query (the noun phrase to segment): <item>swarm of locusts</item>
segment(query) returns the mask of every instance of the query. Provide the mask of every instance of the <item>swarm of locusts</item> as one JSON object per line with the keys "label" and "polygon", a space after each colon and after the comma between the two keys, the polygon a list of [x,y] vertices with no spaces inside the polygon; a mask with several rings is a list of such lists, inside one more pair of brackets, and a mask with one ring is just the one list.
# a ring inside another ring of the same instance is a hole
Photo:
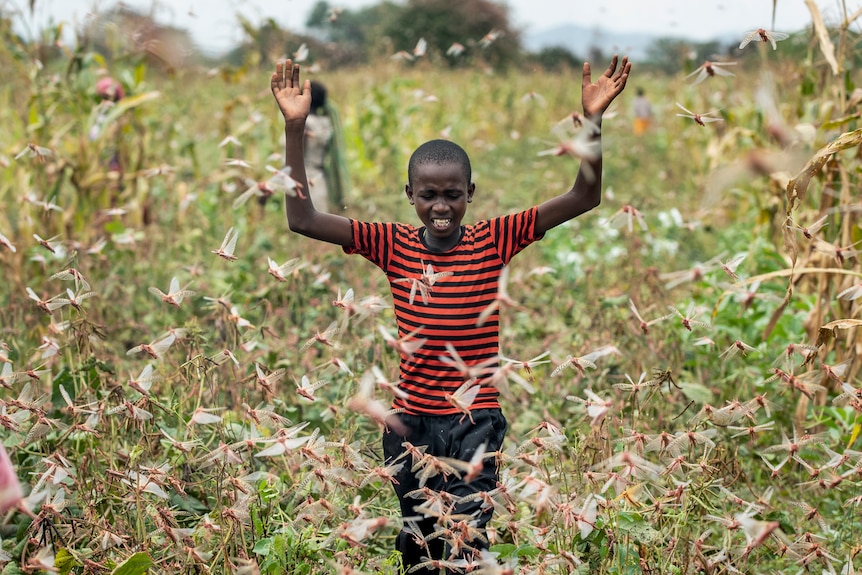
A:
{"label": "swarm of locusts", "polygon": [[[665,82],[666,121],[675,167],[659,178],[624,169],[632,154],[660,157],[648,140],[629,136],[622,109],[600,126],[617,147],[605,178],[615,189],[595,216],[550,237],[502,277],[499,295],[481,321],[500,309],[503,357],[471,366],[450,347],[439,359],[458,368],[465,383],[447,399],[469,418],[476,376],[489,374],[502,393],[511,424],[503,449],[460,462],[431,457],[422,445],[406,445],[407,457],[383,463],[378,428],[399,423],[389,407],[399,392],[397,357],[414,355],[426,342],[422,329],[394,334],[388,293],[362,263],[302,239],[287,240],[282,196],[305,193],[282,167],[273,108],[254,71],[167,78],[143,67],[122,77],[122,96],[103,98],[93,88],[105,73],[98,58],[43,63],[23,54],[13,82],[31,101],[4,94],[30,111],[6,111],[0,145],[0,271],[0,439],[9,457],[0,457],[0,569],[5,573],[400,573],[391,542],[402,526],[390,482],[407,465],[426,480],[442,473],[470,480],[486,458],[498,462],[501,480],[494,490],[472,495],[496,511],[487,535],[490,550],[468,554],[475,532],[471,517],[453,514],[456,498],[424,487],[414,492],[416,516],[434,517],[453,554],[420,567],[475,574],[613,573],[856,573],[862,525],[862,395],[858,355],[862,277],[856,197],[859,159],[841,152],[862,142],[849,125],[852,110],[838,110],[822,125],[772,97],[779,81],[716,58]],[[356,118],[384,130],[379,97],[394,105],[395,122],[434,134],[459,130],[490,163],[497,151],[484,138],[511,139],[518,151],[500,175],[479,174],[476,194],[490,202],[497,182],[511,194],[537,185],[520,173],[575,173],[578,159],[602,153],[589,145],[593,124],[570,114],[570,94],[554,96],[554,86],[580,78],[497,76],[434,70],[425,40],[373,71],[347,72],[339,80],[347,140],[392,148]],[[349,210],[360,219],[401,214],[376,194],[398,195],[400,173],[375,182],[372,150],[351,158],[356,180]],[[743,36],[739,50],[758,47],[763,68],[773,65],[783,34],[760,29]],[[409,278],[411,300],[432,302],[438,285],[459,279],[428,267],[421,277]],[[511,134],[492,127],[503,101],[520,107]],[[456,56],[506,38],[492,30],[486,37],[457,43]],[[476,97],[468,112],[448,112],[444,103],[467,92]],[[716,82],[749,100],[709,100]],[[384,90],[355,89],[370,77]],[[707,155],[710,170],[688,160]]]}

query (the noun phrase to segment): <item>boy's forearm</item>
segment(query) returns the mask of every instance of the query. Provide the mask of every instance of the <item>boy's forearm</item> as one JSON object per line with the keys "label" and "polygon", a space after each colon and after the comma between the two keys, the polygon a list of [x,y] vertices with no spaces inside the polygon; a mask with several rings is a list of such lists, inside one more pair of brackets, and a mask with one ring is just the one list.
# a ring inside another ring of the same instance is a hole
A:
{"label": "boy's forearm", "polygon": [[597,158],[591,159],[582,159],[580,167],[574,183],[570,193],[577,197],[577,202],[579,207],[578,212],[574,217],[599,206],[601,202],[602,170],[603,168],[601,154]]}
{"label": "boy's forearm", "polygon": [[314,208],[308,193],[309,187],[304,162],[304,130],[285,126],[285,164],[290,170],[290,177],[299,184],[299,192],[296,196],[286,195],[285,199],[286,215],[291,231],[302,233],[308,228],[308,223],[314,216]]}
{"label": "boy's forearm", "polygon": [[591,158],[583,158],[572,188],[568,191],[541,204],[539,208],[535,227],[536,233],[542,234],[559,225],[597,207],[601,201],[602,172],[601,141],[601,134],[598,130],[593,137],[597,148],[597,155]]}
{"label": "boy's forearm", "polygon": [[577,212],[571,217],[575,217],[598,206],[601,201],[602,171],[603,167],[602,156],[601,123],[602,117],[589,117],[588,120],[594,124],[595,130],[591,138],[591,144],[595,146],[596,156],[582,158],[575,181],[569,193],[576,197]]}
{"label": "boy's forearm", "polygon": [[343,216],[319,211],[314,207],[310,193],[310,188],[304,162],[304,148],[305,132],[303,123],[299,127],[292,123],[285,126],[285,164],[290,170],[290,176],[298,183],[297,194],[285,194],[285,209],[290,230],[310,238],[324,241],[346,247],[353,244],[353,230],[351,220]]}

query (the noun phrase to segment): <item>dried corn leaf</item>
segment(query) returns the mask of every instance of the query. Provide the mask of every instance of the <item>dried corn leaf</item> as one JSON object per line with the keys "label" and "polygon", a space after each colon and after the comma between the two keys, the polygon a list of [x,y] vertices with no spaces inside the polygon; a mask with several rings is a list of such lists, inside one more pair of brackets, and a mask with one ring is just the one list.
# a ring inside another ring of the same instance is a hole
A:
{"label": "dried corn leaf", "polygon": [[803,200],[811,180],[822,168],[832,155],[840,151],[862,144],[862,129],[858,129],[851,132],[844,133],[819,150],[808,162],[798,174],[788,182],[786,190],[787,201],[786,214],[790,215],[797,202]]}
{"label": "dried corn leaf", "polygon": [[813,0],[805,0],[806,5],[811,13],[813,26],[817,34],[821,50],[834,75],[838,75],[840,72],[839,65],[836,59],[834,46],[831,40],[819,9]]}
{"label": "dried corn leaf", "polygon": [[835,331],[838,329],[848,329],[854,327],[862,326],[862,320],[848,319],[840,319],[828,323],[820,327],[817,340],[817,346],[824,346],[831,342],[831,341],[836,335]]}
{"label": "dried corn leaf", "polygon": [[854,319],[840,319],[828,323],[822,326],[821,329],[828,329],[832,330],[837,329],[848,329],[854,327],[862,326],[862,320]]}

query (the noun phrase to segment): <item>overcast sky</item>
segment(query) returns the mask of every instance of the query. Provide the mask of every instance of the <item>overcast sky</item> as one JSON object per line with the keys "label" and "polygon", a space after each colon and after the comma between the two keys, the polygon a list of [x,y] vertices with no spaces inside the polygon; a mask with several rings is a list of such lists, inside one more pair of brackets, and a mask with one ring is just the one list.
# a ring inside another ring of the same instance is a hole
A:
{"label": "overcast sky", "polygon": [[[810,23],[810,16],[804,0],[778,0],[774,29],[772,22],[773,0],[508,0],[514,25],[526,31],[535,32],[566,23],[572,23],[622,32],[647,32],[668,36],[683,36],[704,41],[728,33],[743,35],[749,30],[760,27],[791,32],[803,28]],[[146,10],[153,9],[160,21],[189,30],[198,46],[211,53],[219,53],[243,39],[236,21],[236,14],[241,13],[254,22],[271,17],[288,29],[301,30],[316,0],[157,0],[154,7],[154,0],[125,0],[127,5]],[[36,16],[30,17],[27,8],[29,0],[0,0],[0,4],[25,14],[22,20],[25,34],[32,34],[51,18],[56,22],[80,23],[93,8],[105,9],[117,4],[116,0],[35,0]],[[839,0],[815,0],[827,21],[837,21],[839,16]],[[329,0],[330,5],[353,9],[377,3],[371,0]],[[862,0],[846,0],[848,11],[852,12],[862,4]]]}

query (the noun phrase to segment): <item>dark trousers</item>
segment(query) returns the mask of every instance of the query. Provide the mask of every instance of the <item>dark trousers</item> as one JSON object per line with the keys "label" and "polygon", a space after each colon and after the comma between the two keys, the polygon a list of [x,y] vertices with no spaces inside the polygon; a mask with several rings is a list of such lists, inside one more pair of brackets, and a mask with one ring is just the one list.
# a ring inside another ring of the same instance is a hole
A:
{"label": "dark trousers", "polygon": [[[459,552],[447,543],[446,537],[433,538],[425,544],[420,540],[443,528],[450,528],[452,522],[433,516],[425,516],[413,508],[426,503],[427,499],[422,497],[405,497],[409,493],[419,489],[421,468],[411,472],[414,462],[402,444],[406,441],[416,447],[427,446],[424,453],[433,456],[469,461],[484,442],[486,452],[499,451],[507,429],[507,422],[500,409],[481,409],[471,412],[472,420],[460,414],[437,416],[422,416],[402,414],[398,416],[408,430],[404,435],[388,430],[383,433],[384,459],[387,465],[399,460],[405,464],[397,474],[393,486],[400,502],[402,517],[413,518],[398,535],[395,546],[401,553],[406,571],[428,559],[450,560],[452,555],[463,557],[469,548],[484,549],[488,546],[484,537],[485,527],[492,517],[493,509],[484,509],[481,499],[458,503],[459,498],[480,492],[489,492],[497,487],[498,477],[497,463],[493,457],[486,459],[481,473],[467,483],[460,474],[436,475],[425,480],[424,487],[435,493],[443,492],[446,499],[456,503],[446,512],[450,516],[469,516],[464,520],[481,534],[479,538],[471,528],[472,539],[462,542],[468,545]],[[422,534],[412,533],[409,524],[417,526]],[[438,573],[439,569],[417,570],[422,573]]]}

